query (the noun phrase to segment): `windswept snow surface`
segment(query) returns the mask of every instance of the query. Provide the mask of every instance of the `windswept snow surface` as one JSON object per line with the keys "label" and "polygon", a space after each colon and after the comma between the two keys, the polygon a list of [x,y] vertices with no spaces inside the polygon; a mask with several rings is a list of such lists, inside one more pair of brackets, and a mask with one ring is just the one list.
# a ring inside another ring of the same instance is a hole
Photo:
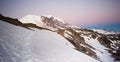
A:
{"label": "windswept snow surface", "polygon": [[36,29],[35,31],[24,29],[26,28],[19,27],[9,24],[5,22],[0,22],[0,62],[98,62],[98,61],[80,52],[73,49],[73,47],[66,39],[54,32],[49,31],[45,30],[38,30]]}

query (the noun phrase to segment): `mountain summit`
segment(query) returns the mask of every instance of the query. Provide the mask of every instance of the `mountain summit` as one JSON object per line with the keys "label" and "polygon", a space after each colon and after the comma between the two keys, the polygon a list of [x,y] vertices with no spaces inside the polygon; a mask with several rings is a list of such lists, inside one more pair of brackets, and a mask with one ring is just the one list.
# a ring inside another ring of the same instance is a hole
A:
{"label": "mountain summit", "polygon": [[66,27],[67,25],[64,21],[58,18],[54,17],[50,15],[46,16],[41,16],[31,15],[27,15],[27,16],[20,18],[19,21],[23,23],[30,23],[38,25],[36,26],[47,28],[53,30],[62,29]]}

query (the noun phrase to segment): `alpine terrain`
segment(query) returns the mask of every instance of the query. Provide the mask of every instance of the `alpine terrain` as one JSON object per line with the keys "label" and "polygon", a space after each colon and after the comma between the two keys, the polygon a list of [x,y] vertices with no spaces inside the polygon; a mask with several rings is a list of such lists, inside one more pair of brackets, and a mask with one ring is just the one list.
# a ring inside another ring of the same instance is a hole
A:
{"label": "alpine terrain", "polygon": [[1,13],[0,15],[0,62],[111,62],[120,61],[120,32],[108,31],[104,30],[88,29],[71,25],[67,23],[60,19],[53,16],[44,16],[28,15],[19,19],[16,19],[4,16]]}

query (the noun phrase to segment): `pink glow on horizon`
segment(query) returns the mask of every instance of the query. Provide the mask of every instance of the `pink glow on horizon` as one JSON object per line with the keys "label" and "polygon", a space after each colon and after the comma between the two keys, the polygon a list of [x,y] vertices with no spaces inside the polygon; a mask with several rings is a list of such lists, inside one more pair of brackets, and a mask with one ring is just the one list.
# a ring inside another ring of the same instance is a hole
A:
{"label": "pink glow on horizon", "polygon": [[79,25],[83,25],[100,24],[104,24],[115,23],[120,22],[120,0],[10,0],[12,1],[6,0],[1,0],[0,5],[0,9],[1,13],[7,16],[9,16],[15,18],[20,18],[29,14],[38,15],[52,15],[61,19],[62,19],[71,24]]}

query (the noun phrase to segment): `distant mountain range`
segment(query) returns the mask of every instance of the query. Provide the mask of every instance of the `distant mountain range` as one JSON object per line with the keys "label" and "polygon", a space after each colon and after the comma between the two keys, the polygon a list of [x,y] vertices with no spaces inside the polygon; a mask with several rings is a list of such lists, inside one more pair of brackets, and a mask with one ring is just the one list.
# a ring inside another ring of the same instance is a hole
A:
{"label": "distant mountain range", "polygon": [[108,24],[98,25],[94,25],[82,26],[83,27],[90,29],[101,29],[111,31],[119,31],[120,33],[120,29],[119,25],[120,27],[120,22],[116,23]]}
{"label": "distant mountain range", "polygon": [[[117,32],[104,30],[88,29],[80,27],[74,26],[64,22],[64,21],[60,19],[53,16],[40,16],[32,15],[28,15],[19,19],[15,19],[8,17],[6,17],[2,15],[0,15],[0,20],[6,22],[7,22],[13,25],[22,27],[30,30],[37,31],[39,31],[35,29],[46,30],[56,33],[60,35],[74,46],[74,49],[87,55],[93,58],[99,62],[109,62],[120,61],[120,32]],[[58,46],[57,44],[56,47]],[[48,35],[49,37],[49,34]]]}

